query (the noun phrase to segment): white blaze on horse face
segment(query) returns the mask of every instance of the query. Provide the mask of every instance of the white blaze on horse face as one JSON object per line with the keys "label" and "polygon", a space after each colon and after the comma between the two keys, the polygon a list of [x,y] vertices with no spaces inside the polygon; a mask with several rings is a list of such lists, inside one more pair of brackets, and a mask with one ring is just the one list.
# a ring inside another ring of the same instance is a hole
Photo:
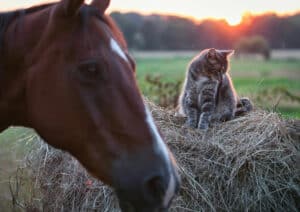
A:
{"label": "white blaze on horse face", "polygon": [[168,188],[165,194],[165,196],[163,202],[164,207],[167,207],[169,204],[171,200],[175,193],[175,180],[173,175],[169,175],[171,176],[170,179],[168,186]]}
{"label": "white blaze on horse face", "polygon": [[152,134],[154,138],[153,139],[157,142],[155,147],[157,148],[157,151],[162,153],[165,159],[168,163],[168,164],[170,163],[169,152],[166,145],[162,139],[155,124],[151,113],[148,108],[147,106],[146,108],[146,121],[148,124]]}
{"label": "white blaze on horse face", "polygon": [[129,62],[127,57],[123,50],[122,50],[120,46],[116,41],[115,39],[111,38],[110,43],[112,50],[116,53],[127,62]]}
{"label": "white blaze on horse face", "polygon": [[154,122],[152,115],[147,106],[146,107],[146,121],[148,124],[152,134],[154,138],[153,139],[157,142],[155,147],[157,152],[158,152],[162,153],[169,167],[169,170],[170,178],[167,190],[164,197],[163,202],[164,207],[167,207],[168,205],[175,193],[176,182],[175,181],[174,176],[171,169],[171,162],[168,149],[166,145],[162,139]]}

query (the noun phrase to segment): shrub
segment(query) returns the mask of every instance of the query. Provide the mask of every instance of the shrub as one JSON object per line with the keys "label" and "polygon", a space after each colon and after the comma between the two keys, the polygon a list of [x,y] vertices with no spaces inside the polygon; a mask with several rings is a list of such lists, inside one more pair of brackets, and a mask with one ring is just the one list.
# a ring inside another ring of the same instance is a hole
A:
{"label": "shrub", "polygon": [[268,42],[264,37],[260,36],[253,36],[251,37],[246,37],[242,38],[238,41],[237,41],[235,45],[234,45],[237,52],[237,55],[245,53],[256,54],[262,54],[265,59],[268,60],[269,60],[271,55],[270,50],[270,48]]}

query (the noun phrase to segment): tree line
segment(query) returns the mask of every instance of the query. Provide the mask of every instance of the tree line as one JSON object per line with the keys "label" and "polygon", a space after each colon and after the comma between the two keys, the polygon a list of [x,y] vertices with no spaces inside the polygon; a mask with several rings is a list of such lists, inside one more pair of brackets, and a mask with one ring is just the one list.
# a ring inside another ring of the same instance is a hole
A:
{"label": "tree line", "polygon": [[261,36],[266,40],[271,48],[281,49],[300,48],[300,13],[298,14],[282,17],[275,14],[267,14],[256,16],[248,15],[244,17],[242,23],[236,26],[231,26],[224,20],[204,20],[198,23],[192,20],[185,18],[173,16],[157,15],[143,15],[136,13],[127,13],[113,12],[111,15],[123,32],[130,49],[145,50],[195,50],[212,47],[221,48],[234,48],[237,42],[248,37],[255,36]]}

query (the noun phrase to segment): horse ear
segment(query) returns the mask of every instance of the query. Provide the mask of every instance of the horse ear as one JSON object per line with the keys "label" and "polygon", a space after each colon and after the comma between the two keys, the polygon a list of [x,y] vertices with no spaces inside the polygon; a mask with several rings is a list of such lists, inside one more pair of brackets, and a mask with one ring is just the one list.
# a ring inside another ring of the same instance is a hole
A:
{"label": "horse ear", "polygon": [[108,7],[110,3],[110,0],[93,0],[91,3],[91,5],[99,9],[101,14],[105,14],[104,13]]}
{"label": "horse ear", "polygon": [[84,2],[84,0],[61,0],[61,1],[58,6],[59,11],[64,13],[64,15],[71,17],[75,16],[79,10],[81,6]]}

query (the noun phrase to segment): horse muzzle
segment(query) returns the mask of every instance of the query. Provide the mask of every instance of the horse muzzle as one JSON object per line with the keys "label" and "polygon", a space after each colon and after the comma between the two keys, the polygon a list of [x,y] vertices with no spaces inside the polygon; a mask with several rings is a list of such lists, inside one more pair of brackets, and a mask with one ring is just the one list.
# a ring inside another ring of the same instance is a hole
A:
{"label": "horse muzzle", "polygon": [[178,174],[178,168],[175,162],[168,163],[159,157],[145,161],[144,159],[127,162],[123,160],[121,164],[123,167],[115,170],[123,170],[118,177],[114,186],[119,200],[119,204],[123,212],[163,212],[167,211],[174,197],[178,192],[180,185],[180,178]]}

